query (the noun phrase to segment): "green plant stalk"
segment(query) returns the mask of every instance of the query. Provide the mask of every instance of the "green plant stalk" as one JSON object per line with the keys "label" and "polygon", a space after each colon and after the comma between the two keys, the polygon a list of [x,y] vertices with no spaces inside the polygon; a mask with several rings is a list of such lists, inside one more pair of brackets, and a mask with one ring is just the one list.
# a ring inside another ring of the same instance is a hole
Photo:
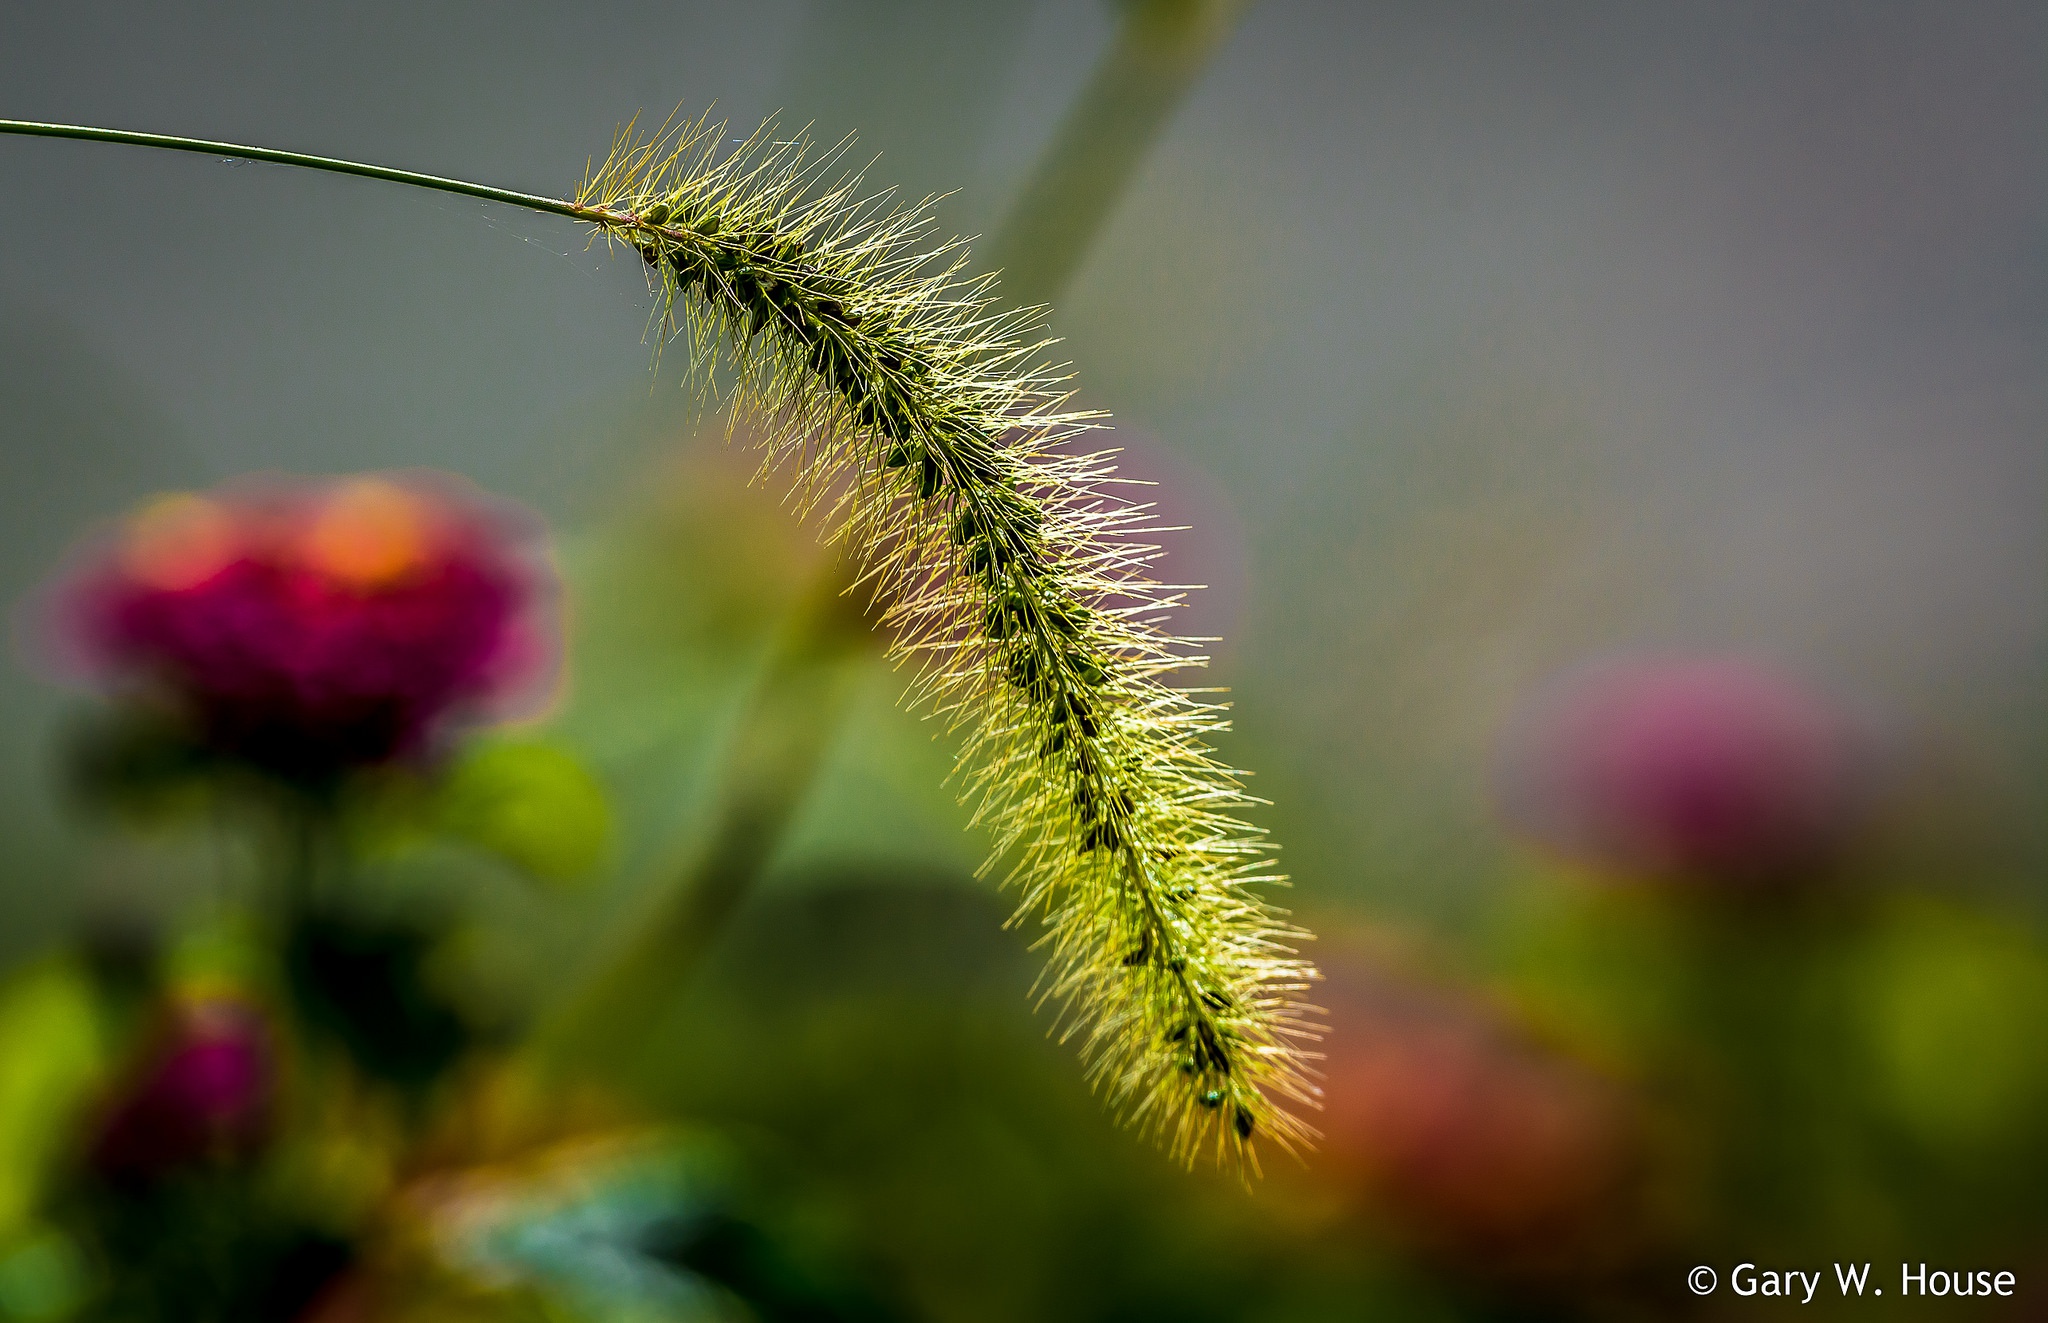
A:
{"label": "green plant stalk", "polygon": [[1066,286],[1147,153],[1249,6],[1251,0],[1129,0],[1127,16],[1113,44],[1045,150],[1004,222],[997,228],[989,256],[1011,297],[1033,302],[1053,299]]}
{"label": "green plant stalk", "polygon": [[770,861],[842,722],[862,660],[869,658],[874,635],[856,600],[846,594],[850,579],[842,563],[818,575],[791,613],[729,745],[713,828],[680,877],[664,887],[649,913],[633,925],[625,945],[536,1032],[524,1056],[546,1073],[595,1068],[610,1073],[626,1073],[660,1027],[659,1018],[689,983],[706,952]]}
{"label": "green plant stalk", "polygon": [[1291,1147],[1314,1134],[1286,1104],[1316,1104],[1304,1041],[1317,1037],[1313,1011],[1295,998],[1317,975],[1292,945],[1307,938],[1257,893],[1277,881],[1262,834],[1233,815],[1252,804],[1237,772],[1215,761],[1207,739],[1226,725],[1224,706],[1164,678],[1204,661],[1162,625],[1181,592],[1151,579],[1148,508],[1120,498],[1110,452],[1081,447],[1100,415],[1072,410],[1065,366],[1043,361],[1042,308],[998,310],[991,277],[966,278],[960,244],[929,242],[930,213],[865,191],[858,176],[827,181],[846,145],[817,157],[807,140],[779,138],[769,124],[733,148],[723,126],[700,120],[638,137],[628,125],[570,202],[327,158],[156,135],[0,120],[0,129],[268,160],[434,188],[578,219],[640,255],[662,296],[654,320],[659,340],[685,336],[708,387],[729,370],[733,405],[764,423],[764,466],[792,472],[801,505],[827,507],[831,539],[846,544],[884,610],[893,657],[917,663],[910,699],[964,731],[958,773],[1023,897],[1018,916],[1039,916],[1051,954],[1043,995],[1065,1007],[1066,1034],[1080,1036],[1091,1079],[1117,1111],[1191,1161],[1200,1149],[1255,1167],[1254,1135]]}

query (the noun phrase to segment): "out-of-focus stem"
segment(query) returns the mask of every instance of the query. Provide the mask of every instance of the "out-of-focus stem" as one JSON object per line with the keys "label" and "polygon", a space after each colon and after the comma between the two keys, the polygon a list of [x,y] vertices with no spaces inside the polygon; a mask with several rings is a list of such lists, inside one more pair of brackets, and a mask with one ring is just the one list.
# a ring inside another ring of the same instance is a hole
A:
{"label": "out-of-focus stem", "polygon": [[838,731],[863,659],[871,650],[874,635],[857,598],[851,595],[844,565],[816,575],[784,626],[782,637],[731,740],[731,755],[721,771],[722,791],[709,838],[680,876],[665,886],[652,911],[635,926],[624,948],[534,1036],[530,1056],[545,1069],[589,1067],[607,1070],[629,1067],[637,1050],[697,971],[702,957],[769,862],[796,810],[811,788],[826,748]]}
{"label": "out-of-focus stem", "polygon": [[267,888],[262,903],[281,933],[288,933],[319,900],[323,889],[323,864],[330,863],[335,844],[329,822],[324,820],[323,806],[294,791],[276,795],[274,814],[276,845],[273,887]]}
{"label": "out-of-focus stem", "polygon": [[1128,0],[1126,21],[1109,51],[1051,141],[996,235],[988,264],[1001,270],[1005,295],[1017,302],[1044,303],[1054,299],[1072,276],[1150,148],[1250,4],[1250,0]]}

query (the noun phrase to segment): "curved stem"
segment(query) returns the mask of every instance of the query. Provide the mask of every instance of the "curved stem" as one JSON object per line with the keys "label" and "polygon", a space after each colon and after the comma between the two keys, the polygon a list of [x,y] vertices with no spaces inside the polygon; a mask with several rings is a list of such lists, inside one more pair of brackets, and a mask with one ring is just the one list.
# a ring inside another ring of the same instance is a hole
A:
{"label": "curved stem", "polygon": [[472,197],[585,221],[620,219],[610,212],[565,200],[399,169],[291,151],[176,136],[87,126],[0,119],[0,134],[75,139],[147,147],[292,166],[376,179]]}

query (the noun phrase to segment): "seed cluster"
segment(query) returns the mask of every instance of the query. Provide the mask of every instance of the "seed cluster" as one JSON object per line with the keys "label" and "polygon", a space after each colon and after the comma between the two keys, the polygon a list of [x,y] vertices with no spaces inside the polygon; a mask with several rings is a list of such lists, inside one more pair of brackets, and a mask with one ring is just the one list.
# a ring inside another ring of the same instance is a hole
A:
{"label": "seed cluster", "polygon": [[1061,412],[1067,395],[1052,369],[1019,370],[1021,315],[994,315],[986,282],[960,279],[957,250],[923,248],[921,215],[869,209],[845,185],[819,193],[802,145],[759,140],[726,157],[698,141],[717,137],[695,125],[665,141],[622,142],[578,199],[606,210],[605,233],[637,249],[664,290],[665,335],[682,309],[693,349],[729,357],[758,411],[778,424],[771,451],[797,453],[804,477],[822,492],[831,473],[851,475],[835,496],[842,531],[886,590],[901,655],[921,657],[920,693],[969,734],[961,758],[969,788],[1054,952],[1044,993],[1067,1006],[1097,1083],[1134,1122],[1166,1137],[1185,1157],[1210,1144],[1245,1161],[1257,1132],[1290,1146],[1313,1134],[1278,1102],[1315,1103],[1301,1045],[1315,1030],[1293,997],[1315,974],[1285,943],[1303,937],[1249,890],[1270,877],[1260,835],[1228,815],[1249,801],[1203,742],[1223,710],[1159,679],[1197,659],[1152,621],[1171,601],[1145,574],[1153,548],[1131,542],[1144,511],[1105,494],[1111,468],[1068,447],[1092,416]]}

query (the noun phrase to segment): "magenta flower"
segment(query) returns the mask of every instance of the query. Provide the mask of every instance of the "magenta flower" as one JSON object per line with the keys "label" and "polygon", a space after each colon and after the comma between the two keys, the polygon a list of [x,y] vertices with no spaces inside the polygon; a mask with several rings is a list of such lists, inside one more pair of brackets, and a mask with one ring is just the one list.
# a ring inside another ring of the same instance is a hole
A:
{"label": "magenta flower", "polygon": [[91,1148],[92,1167],[115,1179],[149,1178],[200,1162],[245,1156],[259,1146],[268,1133],[274,1084],[272,1051],[266,1024],[256,1009],[234,1001],[214,999],[178,1008],[148,1067],[115,1102]]}
{"label": "magenta flower", "polygon": [[272,482],[159,498],[89,553],[48,599],[58,653],[93,680],[167,700],[205,750],[300,782],[322,782],[347,769],[420,754],[454,721],[508,715],[549,686],[557,653],[550,611],[556,583],[539,552],[536,523],[443,479],[413,474],[315,482]]}
{"label": "magenta flower", "polygon": [[1502,804],[1511,823],[1536,840],[1594,867],[1634,875],[1681,875],[1764,881],[1820,863],[1844,841],[1865,799],[1864,749],[1847,719],[1820,697],[1762,664],[1731,658],[1618,661],[1582,671],[1528,711],[1506,743],[1500,778]]}

